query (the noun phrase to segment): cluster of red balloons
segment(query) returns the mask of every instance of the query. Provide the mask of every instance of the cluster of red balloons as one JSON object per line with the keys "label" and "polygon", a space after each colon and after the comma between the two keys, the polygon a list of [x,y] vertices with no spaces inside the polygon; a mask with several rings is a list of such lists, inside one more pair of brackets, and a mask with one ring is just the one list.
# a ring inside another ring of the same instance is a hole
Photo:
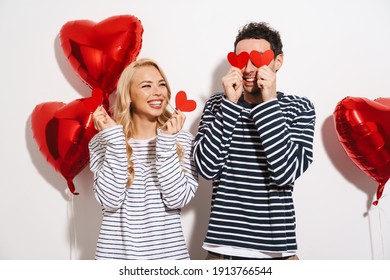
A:
{"label": "cluster of red balloons", "polygon": [[346,97],[337,104],[334,113],[335,128],[340,142],[348,155],[355,164],[364,172],[378,183],[377,193],[376,194],[377,198],[372,204],[377,205],[378,201],[381,197],[386,183],[390,177],[390,98],[379,98],[372,100],[360,97]]}
{"label": "cluster of red balloons", "polygon": [[98,23],[88,20],[78,20],[68,22],[62,26],[59,36],[62,49],[72,68],[77,74],[92,90],[91,97],[78,99],[68,104],[60,102],[45,102],[36,106],[31,115],[31,125],[34,138],[38,145],[40,151],[51,165],[66,179],[69,190],[76,195],[73,179],[85,166],[89,160],[88,143],[97,132],[94,127],[92,119],[92,114],[101,103],[107,110],[109,106],[109,96],[116,88],[117,81],[121,73],[126,66],[137,58],[142,45],[143,28],[139,19],[131,15],[121,15],[108,18]]}

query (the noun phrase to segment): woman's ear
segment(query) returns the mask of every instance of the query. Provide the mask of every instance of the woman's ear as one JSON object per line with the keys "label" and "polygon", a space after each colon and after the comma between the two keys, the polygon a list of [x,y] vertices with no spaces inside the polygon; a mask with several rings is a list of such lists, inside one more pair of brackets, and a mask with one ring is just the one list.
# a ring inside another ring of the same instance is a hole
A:
{"label": "woman's ear", "polygon": [[275,61],[275,72],[277,72],[282,66],[283,62],[283,58],[284,58],[283,54],[280,54],[276,56]]}

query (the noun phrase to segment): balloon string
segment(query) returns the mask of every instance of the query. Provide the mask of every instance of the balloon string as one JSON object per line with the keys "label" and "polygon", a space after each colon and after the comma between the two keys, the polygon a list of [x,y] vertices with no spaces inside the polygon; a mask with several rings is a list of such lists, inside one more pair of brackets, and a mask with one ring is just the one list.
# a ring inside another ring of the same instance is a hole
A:
{"label": "balloon string", "polygon": [[381,211],[380,206],[378,210],[379,214],[379,218],[380,232],[381,241],[382,249],[382,259],[384,259],[385,253],[385,247],[384,240],[383,231],[382,222],[381,215]]}
{"label": "balloon string", "polygon": [[68,191],[70,189],[66,189],[69,198],[68,209],[68,221],[70,230],[69,234],[70,238],[70,259],[75,261],[78,247],[77,242],[77,237],[75,221],[74,208],[74,195]]}

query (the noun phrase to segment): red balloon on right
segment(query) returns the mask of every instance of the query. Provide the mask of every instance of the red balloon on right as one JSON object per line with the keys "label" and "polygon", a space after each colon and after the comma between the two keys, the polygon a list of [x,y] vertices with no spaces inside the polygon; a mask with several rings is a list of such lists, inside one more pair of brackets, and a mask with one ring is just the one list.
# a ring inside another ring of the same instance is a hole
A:
{"label": "red balloon on right", "polygon": [[382,194],[386,183],[390,177],[390,98],[379,98],[372,100],[362,97],[344,97],[337,105],[333,114],[335,126],[339,141],[352,161],[364,172],[375,180],[378,184],[377,193],[376,192],[377,199],[372,203],[376,206]]}

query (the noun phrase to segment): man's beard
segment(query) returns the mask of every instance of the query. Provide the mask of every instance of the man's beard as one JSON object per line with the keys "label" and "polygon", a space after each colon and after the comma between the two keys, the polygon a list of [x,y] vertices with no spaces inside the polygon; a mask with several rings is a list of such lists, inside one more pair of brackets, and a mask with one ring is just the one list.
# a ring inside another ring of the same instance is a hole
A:
{"label": "man's beard", "polygon": [[244,87],[244,91],[247,95],[248,94],[255,96],[259,96],[262,95],[262,90],[257,86],[255,86],[250,89],[252,90],[249,90]]}

